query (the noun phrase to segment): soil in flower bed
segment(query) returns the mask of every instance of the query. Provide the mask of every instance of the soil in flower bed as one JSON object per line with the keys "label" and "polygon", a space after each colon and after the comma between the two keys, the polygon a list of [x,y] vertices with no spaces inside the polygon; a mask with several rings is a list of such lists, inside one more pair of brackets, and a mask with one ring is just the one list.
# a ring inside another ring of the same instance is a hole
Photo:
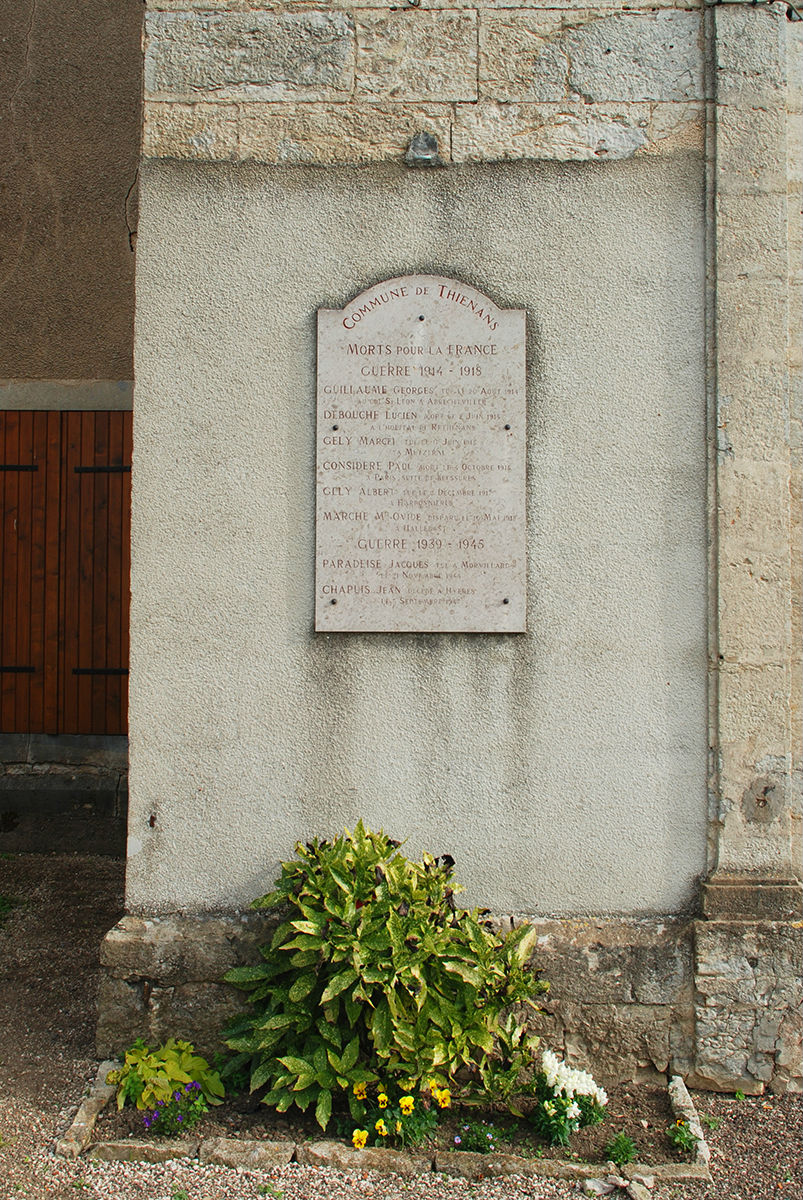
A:
{"label": "soil in flower bed", "polygon": [[[677,1151],[667,1139],[666,1131],[674,1119],[666,1087],[651,1085],[620,1085],[608,1090],[609,1100],[606,1118],[601,1124],[580,1130],[572,1137],[570,1147],[551,1146],[538,1137],[527,1122],[514,1120],[506,1113],[491,1113],[475,1107],[456,1108],[442,1112],[432,1150],[455,1150],[454,1138],[461,1135],[461,1125],[467,1121],[489,1120],[500,1135],[494,1144],[497,1152],[582,1162],[606,1162],[605,1148],[616,1134],[623,1132],[634,1141],[639,1162],[685,1161],[689,1157]],[[278,1114],[261,1105],[249,1096],[235,1096],[209,1111],[191,1133],[194,1138],[238,1137],[243,1139],[309,1141],[340,1137],[347,1144],[352,1123],[346,1114],[342,1119],[342,1132],[337,1132],[340,1123],[335,1113],[326,1133],[322,1132],[311,1113]],[[149,1137],[143,1125],[143,1113],[129,1107],[118,1112],[113,1100],[101,1114],[96,1125],[94,1141],[106,1141]]]}

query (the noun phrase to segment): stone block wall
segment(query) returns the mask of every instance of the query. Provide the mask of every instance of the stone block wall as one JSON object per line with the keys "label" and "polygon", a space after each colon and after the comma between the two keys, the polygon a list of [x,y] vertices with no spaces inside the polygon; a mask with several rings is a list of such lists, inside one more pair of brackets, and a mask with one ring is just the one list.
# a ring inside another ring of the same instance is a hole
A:
{"label": "stone block wall", "polygon": [[101,947],[102,973],[98,999],[99,1017],[96,1040],[99,1057],[117,1057],[137,1036],[155,1045],[171,1036],[190,1038],[202,1052],[210,1055],[222,1048],[221,1034],[226,1021],[243,1007],[240,993],[222,982],[224,973],[232,967],[259,961],[258,946],[268,941],[277,922],[262,912],[224,916],[148,918],[126,916],[109,932]]}
{"label": "stone block wall", "polygon": [[[623,1080],[652,1080],[667,1073],[688,1073],[694,1054],[692,926],[686,919],[660,921],[537,921],[539,936],[533,963],[550,982],[550,991],[531,1023],[544,1042],[576,1066],[590,1067],[607,1086]],[[101,955],[103,969],[96,1048],[100,1057],[117,1055],[137,1035],[153,1043],[178,1035],[191,1037],[205,1053],[221,1049],[221,1031],[226,1021],[244,1006],[239,992],[221,982],[229,967],[258,960],[257,946],[268,941],[277,921],[265,912],[227,916],[142,918],[125,916],[104,940]]]}
{"label": "stone block wall", "polygon": [[[746,1092],[801,1090],[801,1016],[803,964],[801,921],[748,921],[723,915],[734,904],[731,894],[718,919],[696,920],[680,917],[657,920],[535,920],[539,936],[532,963],[551,984],[541,1010],[530,1019],[542,1042],[575,1066],[591,1070],[606,1087],[622,1081],[651,1082],[662,1076],[682,1074],[692,1086],[726,1091],[740,1088]],[[245,1007],[241,993],[222,982],[228,968],[259,960],[258,946],[268,941],[277,920],[267,913],[212,916],[124,917],[102,943],[97,1050],[99,1057],[117,1056],[137,1036],[155,1044],[173,1035],[191,1038],[207,1055],[221,1049],[221,1032],[230,1017]]]}
{"label": "stone block wall", "polygon": [[356,164],[400,159],[415,134],[423,130],[437,138],[441,161],[448,163],[546,158],[599,161],[703,146],[705,84],[701,6],[691,3],[636,6],[471,2],[407,4],[338,2],[316,7],[305,2],[245,4],[234,0],[150,0],[146,25],[144,154],[155,157],[304,164]]}

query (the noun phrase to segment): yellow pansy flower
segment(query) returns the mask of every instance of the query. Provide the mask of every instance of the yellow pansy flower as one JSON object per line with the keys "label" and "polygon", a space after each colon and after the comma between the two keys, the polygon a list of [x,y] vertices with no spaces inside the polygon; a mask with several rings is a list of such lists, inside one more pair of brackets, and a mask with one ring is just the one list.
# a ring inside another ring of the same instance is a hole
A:
{"label": "yellow pansy flower", "polygon": [[377,1101],[380,1108],[383,1109],[387,1107],[389,1101],[386,1093],[382,1092],[378,1094]]}
{"label": "yellow pansy flower", "polygon": [[354,1096],[359,1099],[365,1099],[367,1095],[366,1084],[364,1083],[356,1083],[353,1087]]}
{"label": "yellow pansy flower", "polygon": [[409,1116],[412,1112],[414,1108],[414,1098],[408,1094],[400,1098],[399,1103],[401,1111],[405,1116]]}
{"label": "yellow pansy flower", "polygon": [[387,1137],[389,1132],[385,1123],[383,1119],[379,1118],[375,1124],[375,1129],[381,1137]]}
{"label": "yellow pansy flower", "polygon": [[435,1092],[435,1097],[439,1107],[443,1109],[451,1106],[451,1095],[449,1089],[441,1089]]}
{"label": "yellow pansy flower", "polygon": [[400,1134],[402,1131],[402,1124],[401,1120],[397,1120],[395,1124],[395,1130],[396,1134]]}
{"label": "yellow pansy flower", "polygon": [[354,1148],[361,1149],[365,1147],[368,1137],[368,1131],[364,1130],[354,1129],[352,1136],[352,1141]]}

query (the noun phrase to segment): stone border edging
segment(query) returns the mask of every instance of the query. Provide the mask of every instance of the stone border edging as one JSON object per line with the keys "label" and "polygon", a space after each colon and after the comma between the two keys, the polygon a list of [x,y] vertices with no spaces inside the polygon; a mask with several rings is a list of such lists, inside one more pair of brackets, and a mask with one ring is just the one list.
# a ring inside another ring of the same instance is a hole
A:
{"label": "stone border edging", "polygon": [[710,1159],[710,1149],[705,1138],[700,1120],[695,1106],[684,1081],[681,1076],[676,1075],[671,1078],[668,1089],[673,1111],[677,1119],[683,1119],[688,1123],[690,1131],[697,1140],[694,1162],[709,1167]]}
{"label": "stone border edging", "polygon": [[[200,1163],[252,1169],[269,1169],[295,1163],[305,1166],[327,1167],[343,1171],[370,1170],[406,1177],[431,1172],[472,1179],[506,1176],[537,1177],[580,1181],[599,1177],[606,1168],[601,1164],[590,1164],[506,1154],[483,1154],[466,1151],[400,1151],[378,1147],[355,1150],[340,1142],[325,1140],[298,1144],[288,1140],[275,1141],[218,1137],[202,1139],[167,1140],[159,1142],[134,1139],[97,1143],[89,1147],[88,1156],[102,1161],[163,1162],[173,1159],[195,1159]],[[657,1182],[711,1181],[710,1153],[696,1109],[681,1076],[672,1076],[667,1090],[675,1119],[684,1119],[698,1140],[695,1158],[691,1163],[627,1164],[620,1173],[629,1180],[651,1177]],[[67,1134],[56,1143],[56,1153],[75,1158],[89,1145],[98,1115],[116,1091],[104,1082],[109,1071],[120,1067],[118,1062],[105,1062],[99,1067],[92,1092],[82,1103]]]}
{"label": "stone border edging", "polygon": [[104,1061],[100,1065],[88,1096],[81,1102],[71,1125],[63,1137],[56,1142],[55,1149],[56,1153],[66,1158],[77,1158],[90,1142],[98,1115],[115,1093],[116,1087],[106,1084],[106,1078],[109,1072],[120,1068],[121,1063],[113,1061]]}

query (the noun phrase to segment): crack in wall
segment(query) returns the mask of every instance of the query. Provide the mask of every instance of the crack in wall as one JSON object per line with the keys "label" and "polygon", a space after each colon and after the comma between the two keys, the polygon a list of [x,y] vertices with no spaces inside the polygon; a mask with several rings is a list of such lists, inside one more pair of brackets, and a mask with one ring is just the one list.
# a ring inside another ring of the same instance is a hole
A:
{"label": "crack in wall", "polygon": [[137,233],[137,225],[133,224],[129,216],[129,203],[137,188],[139,175],[139,168],[137,168],[134,175],[132,182],[128,189],[124,200],[123,213],[128,235],[129,248],[133,252],[135,249]]}
{"label": "crack in wall", "polygon": [[14,110],[17,96],[28,80],[32,46],[32,35],[38,9],[39,0],[32,0],[30,20],[25,35],[25,51],[21,78],[12,92],[8,102],[8,109],[11,114]]}

